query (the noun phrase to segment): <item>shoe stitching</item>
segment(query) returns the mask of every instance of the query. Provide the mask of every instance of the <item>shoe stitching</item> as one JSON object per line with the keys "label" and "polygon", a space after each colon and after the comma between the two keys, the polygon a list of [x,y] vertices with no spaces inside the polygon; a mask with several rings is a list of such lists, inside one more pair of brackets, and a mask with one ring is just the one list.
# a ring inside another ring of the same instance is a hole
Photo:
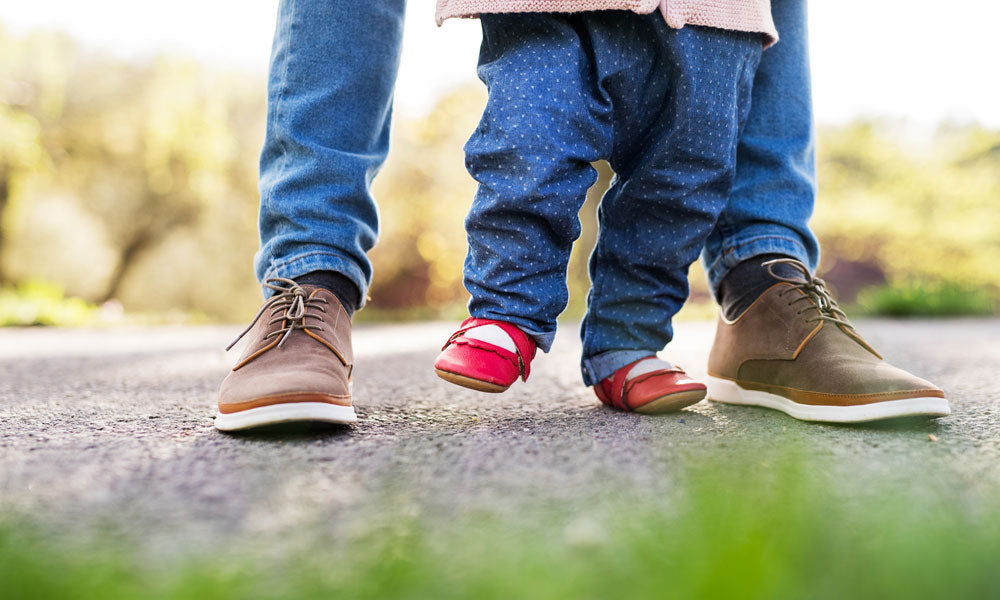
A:
{"label": "shoe stitching", "polygon": [[[755,384],[773,388],[827,397],[836,398],[849,398],[854,399],[870,397],[876,397],[903,394],[911,394],[928,393],[937,394],[944,393],[940,390],[931,388],[907,390],[902,390],[886,392],[876,392],[853,394],[841,394],[808,390],[786,386],[782,386],[771,384]],[[756,385],[752,382],[744,382],[751,385]],[[735,383],[740,383],[737,379]]]}

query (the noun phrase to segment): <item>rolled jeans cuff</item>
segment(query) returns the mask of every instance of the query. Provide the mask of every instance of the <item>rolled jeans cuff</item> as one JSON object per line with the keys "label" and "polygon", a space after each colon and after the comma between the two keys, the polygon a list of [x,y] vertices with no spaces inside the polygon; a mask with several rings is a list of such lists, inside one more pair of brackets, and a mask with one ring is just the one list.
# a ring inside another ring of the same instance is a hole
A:
{"label": "rolled jeans cuff", "polygon": [[585,385],[592,386],[609,377],[619,369],[641,358],[655,356],[655,352],[648,350],[615,350],[602,353],[582,360],[582,372]]}
{"label": "rolled jeans cuff", "polygon": [[741,262],[753,257],[765,254],[780,254],[799,260],[813,272],[816,268],[806,248],[798,239],[782,235],[765,234],[738,241],[727,245],[722,252],[718,254],[712,262],[705,264],[708,283],[713,296],[717,296],[717,291],[722,281],[729,272],[733,268]]}
{"label": "rolled jeans cuff", "polygon": [[[279,262],[270,265],[265,272],[262,282],[273,277],[294,279],[314,271],[333,271],[339,273],[348,278],[353,282],[359,291],[357,306],[360,310],[367,298],[368,282],[363,270],[350,258],[327,249],[322,250],[308,250],[294,255]],[[263,291],[265,299],[276,292],[265,287]]]}

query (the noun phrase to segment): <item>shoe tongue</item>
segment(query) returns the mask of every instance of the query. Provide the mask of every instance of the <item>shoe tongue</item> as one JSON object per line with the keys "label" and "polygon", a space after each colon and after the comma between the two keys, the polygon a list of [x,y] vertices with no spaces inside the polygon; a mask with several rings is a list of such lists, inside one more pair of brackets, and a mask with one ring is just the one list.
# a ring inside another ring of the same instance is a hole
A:
{"label": "shoe tongue", "polygon": [[770,273],[776,281],[787,280],[803,283],[807,281],[801,270],[798,269],[787,263],[779,263],[772,264],[770,268],[774,273]]}
{"label": "shoe tongue", "polygon": [[325,291],[331,295],[333,294],[327,289],[321,286],[309,284],[302,284],[300,287],[304,290],[306,298],[311,298],[321,291]]}
{"label": "shoe tongue", "polygon": [[339,307],[344,310],[342,302],[334,292],[323,286],[308,284],[300,285],[305,292],[306,300],[320,296],[327,300],[327,301],[330,306]]}

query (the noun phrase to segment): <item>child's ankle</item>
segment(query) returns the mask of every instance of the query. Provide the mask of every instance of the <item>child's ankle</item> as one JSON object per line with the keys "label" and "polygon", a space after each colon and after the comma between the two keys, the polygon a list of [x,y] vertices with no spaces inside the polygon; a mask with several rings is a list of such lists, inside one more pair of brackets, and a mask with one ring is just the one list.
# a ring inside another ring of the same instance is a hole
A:
{"label": "child's ankle", "polygon": [[513,353],[517,353],[517,348],[513,339],[508,333],[498,326],[494,324],[487,324],[474,327],[465,332],[465,336],[495,345]]}

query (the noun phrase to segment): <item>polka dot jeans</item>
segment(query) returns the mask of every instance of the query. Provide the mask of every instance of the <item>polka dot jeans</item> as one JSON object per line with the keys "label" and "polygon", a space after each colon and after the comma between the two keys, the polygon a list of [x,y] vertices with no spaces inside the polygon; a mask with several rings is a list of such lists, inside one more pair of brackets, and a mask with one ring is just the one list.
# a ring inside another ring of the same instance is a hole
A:
{"label": "polka dot jeans", "polygon": [[591,386],[633,360],[661,350],[672,338],[671,320],[688,295],[687,273],[725,206],[734,174],[737,140],[748,111],[753,77],[763,49],[761,35],[694,26],[671,30],[658,13],[643,16],[625,10],[567,14],[537,13],[482,15],[483,40],[478,71],[490,94],[481,122],[465,147],[467,168],[480,185],[466,220],[469,245],[464,272],[472,316],[512,322],[530,334],[545,352],[552,346],[557,317],[567,304],[566,270],[571,247],[580,234],[578,213],[597,174],[590,163],[606,158],[616,175],[599,208],[600,234],[589,267],[592,284],[582,329],[584,382]]}

